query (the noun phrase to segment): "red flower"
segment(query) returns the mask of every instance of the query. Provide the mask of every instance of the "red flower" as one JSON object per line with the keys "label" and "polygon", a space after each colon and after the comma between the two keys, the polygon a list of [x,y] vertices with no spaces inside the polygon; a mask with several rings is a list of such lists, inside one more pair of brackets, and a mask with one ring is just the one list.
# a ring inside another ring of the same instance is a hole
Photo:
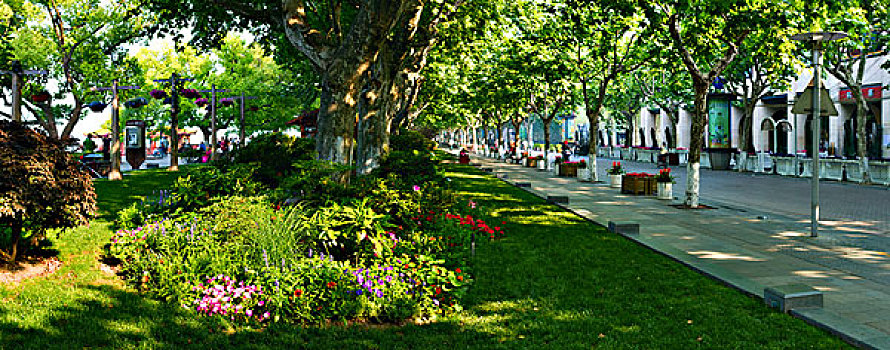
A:
{"label": "red flower", "polygon": [[304,292],[300,289],[296,289],[294,292],[294,296],[296,297],[300,297],[303,293]]}
{"label": "red flower", "polygon": [[330,281],[332,282],[328,282],[327,285],[328,288],[334,288],[337,284],[336,282]]}
{"label": "red flower", "polygon": [[459,276],[461,275],[457,276],[457,279],[461,281],[463,280],[463,276]]}
{"label": "red flower", "polygon": [[459,268],[458,268],[454,271],[457,273],[461,273],[461,269]]}

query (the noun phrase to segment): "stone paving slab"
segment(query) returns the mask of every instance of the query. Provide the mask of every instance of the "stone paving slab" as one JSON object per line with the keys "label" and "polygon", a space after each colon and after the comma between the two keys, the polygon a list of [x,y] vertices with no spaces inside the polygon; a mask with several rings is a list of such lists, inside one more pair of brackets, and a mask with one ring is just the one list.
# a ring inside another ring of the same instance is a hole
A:
{"label": "stone paving slab", "polygon": [[509,175],[509,182],[530,182],[532,187],[524,189],[543,198],[555,195],[570,196],[570,204],[561,206],[604,226],[610,221],[633,221],[640,224],[640,235],[624,235],[629,239],[652,249],[748,294],[762,297],[764,287],[795,283],[804,284],[824,292],[824,309],[795,310],[794,314],[812,323],[840,334],[850,342],[867,348],[890,349],[890,256],[886,255],[885,236],[870,234],[851,240],[843,234],[830,234],[815,239],[808,237],[808,221],[793,217],[760,212],[737,203],[726,205],[702,201],[716,209],[688,210],[668,206],[679,201],[658,200],[653,197],[622,195],[618,190],[599,183],[584,183],[571,178],[556,178],[549,173],[483,158],[474,158],[487,167],[492,167],[495,173]]}

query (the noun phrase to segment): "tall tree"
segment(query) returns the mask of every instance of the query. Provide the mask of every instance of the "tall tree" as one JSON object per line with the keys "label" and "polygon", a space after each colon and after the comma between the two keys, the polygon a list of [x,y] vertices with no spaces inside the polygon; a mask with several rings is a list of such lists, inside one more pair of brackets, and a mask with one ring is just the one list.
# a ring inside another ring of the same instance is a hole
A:
{"label": "tall tree", "polygon": [[[434,44],[435,32],[430,30],[428,24],[435,26],[444,21],[461,1],[439,0],[432,1],[408,0],[372,0],[359,2],[339,1],[314,2],[299,0],[272,1],[204,0],[196,1],[164,0],[154,2],[153,6],[162,9],[173,25],[194,24],[201,41],[212,44],[219,39],[219,28],[249,28],[269,43],[288,44],[309,62],[320,78],[321,93],[318,120],[317,150],[320,158],[340,163],[352,164],[360,104],[365,103],[367,107],[362,107],[362,128],[374,128],[366,131],[378,136],[381,129],[388,132],[388,121],[378,121],[376,116],[386,117],[396,114],[387,111],[405,109],[402,99],[410,94],[416,82],[416,72],[424,68],[427,48]],[[385,143],[385,137],[372,137],[371,144]],[[359,155],[360,168],[367,164],[368,157]],[[394,101],[386,94],[393,94],[397,97]],[[189,8],[193,11],[179,11],[183,7]],[[387,112],[373,113],[381,108]]]}
{"label": "tall tree", "polygon": [[[886,29],[890,22],[890,5],[886,1],[850,0],[848,1],[826,2],[817,13],[838,13],[837,17],[826,19],[826,26],[832,30],[840,30],[850,34],[850,39],[828,43],[825,52],[826,68],[829,73],[836,78],[850,90],[856,105],[855,127],[856,155],[859,161],[860,175],[864,182],[871,182],[868,164],[868,150],[866,126],[871,113],[862,90],[869,53],[885,51],[889,37]],[[880,116],[874,114],[875,122],[880,123]]]}
{"label": "tall tree", "polygon": [[645,63],[650,55],[647,51],[652,47],[647,40],[651,35],[651,22],[642,16],[634,1],[612,1],[608,2],[581,0],[567,0],[565,6],[552,8],[561,16],[554,16],[553,28],[563,28],[555,30],[559,39],[550,42],[565,46],[567,56],[574,64],[575,81],[581,85],[580,94],[585,113],[590,128],[589,152],[591,172],[594,181],[598,180],[596,166],[599,124],[603,107],[608,97],[610,86],[624,75],[635,71]]}
{"label": "tall tree", "polygon": [[[132,78],[133,72],[128,71],[123,44],[138,40],[155,32],[158,28],[154,14],[143,10],[146,0],[129,0],[109,2],[97,0],[77,1],[31,1],[25,0],[22,5],[28,10],[24,13],[31,17],[16,29],[9,43],[14,56],[28,66],[49,68],[51,77],[59,81],[59,89],[53,92],[53,98],[44,103],[35,103],[25,100],[24,107],[28,109],[51,137],[66,139],[70,137],[74,127],[82,119],[84,106],[90,87],[110,85],[111,80]],[[57,126],[61,120],[67,119],[60,134]],[[45,87],[32,85],[30,89],[34,92]]]}
{"label": "tall tree", "polygon": [[754,110],[759,100],[768,93],[772,91],[781,91],[787,88],[788,82],[795,73],[794,44],[790,39],[791,31],[798,29],[784,28],[777,28],[773,32],[754,32],[744,40],[736,58],[727,68],[723,75],[727,82],[728,92],[734,95],[740,100],[743,112],[739,122],[739,148],[741,152],[738,167],[739,171],[744,170],[748,152],[754,152],[752,132],[753,128]]}
{"label": "tall tree", "polygon": [[712,82],[719,77],[736,56],[743,41],[754,31],[767,31],[786,25],[791,14],[783,1],[734,0],[710,1],[702,0],[691,1],[659,1],[649,5],[647,15],[650,20],[662,21],[666,27],[673,50],[683,63],[692,81],[694,96],[694,110],[691,126],[685,204],[695,209],[699,205],[700,157],[703,146],[702,139],[707,121],[707,96]]}

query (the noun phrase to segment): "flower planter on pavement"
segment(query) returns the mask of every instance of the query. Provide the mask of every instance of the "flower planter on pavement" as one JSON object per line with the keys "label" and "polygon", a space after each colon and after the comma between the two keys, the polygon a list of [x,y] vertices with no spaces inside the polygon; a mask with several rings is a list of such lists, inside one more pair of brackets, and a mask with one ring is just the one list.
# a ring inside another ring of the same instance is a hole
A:
{"label": "flower planter on pavement", "polygon": [[657,182],[657,198],[664,200],[673,200],[672,191],[672,182]]}
{"label": "flower planter on pavement", "polygon": [[560,163],[558,167],[558,175],[562,177],[577,177],[578,165],[577,163]]}
{"label": "flower planter on pavement", "polygon": [[611,174],[607,176],[609,176],[609,183],[611,188],[621,188],[622,186],[622,177],[624,177],[620,174],[615,175]]}
{"label": "flower planter on pavement", "polygon": [[656,182],[654,176],[648,175],[642,176],[631,173],[623,176],[621,187],[623,193],[638,195],[654,195],[657,191]]}

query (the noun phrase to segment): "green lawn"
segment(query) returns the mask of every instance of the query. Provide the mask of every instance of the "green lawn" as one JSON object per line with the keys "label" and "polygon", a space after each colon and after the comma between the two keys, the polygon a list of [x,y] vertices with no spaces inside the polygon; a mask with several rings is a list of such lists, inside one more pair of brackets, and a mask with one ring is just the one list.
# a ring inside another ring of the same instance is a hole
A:
{"label": "green lawn", "polygon": [[68,232],[56,241],[65,267],[51,276],[25,282],[14,288],[0,286],[0,348],[71,348],[94,347],[131,348],[233,347],[244,348],[477,348],[655,348],[841,348],[847,346],[836,338],[801,321],[766,308],[759,300],[750,298],[574,216],[519,189],[465,166],[446,166],[460,193],[481,202],[498,221],[506,221],[507,238],[479,246],[472,270],[476,280],[465,301],[466,310],[460,315],[424,326],[391,326],[315,327],[277,326],[261,331],[230,332],[220,323],[165,303],[148,299],[97,269],[97,256],[110,235],[109,216],[138,196],[166,187],[178,175],[162,171],[141,172],[120,182],[97,181],[101,215],[91,226]]}

